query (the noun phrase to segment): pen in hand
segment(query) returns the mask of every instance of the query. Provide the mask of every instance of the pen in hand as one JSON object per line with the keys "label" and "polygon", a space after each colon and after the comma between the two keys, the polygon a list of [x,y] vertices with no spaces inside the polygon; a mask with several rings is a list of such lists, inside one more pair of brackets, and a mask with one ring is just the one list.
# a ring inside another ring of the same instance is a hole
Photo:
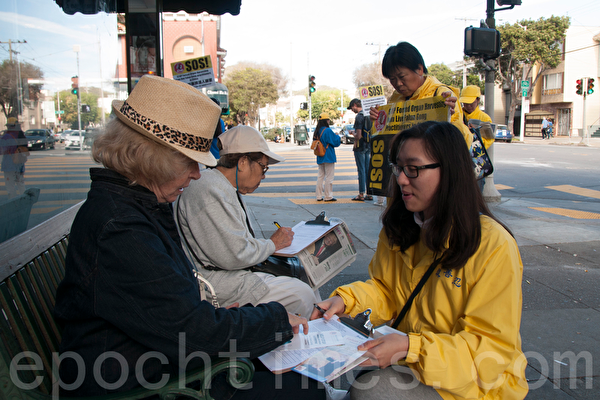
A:
{"label": "pen in hand", "polygon": [[281,226],[278,222],[274,221],[274,225],[279,229],[281,228]]}

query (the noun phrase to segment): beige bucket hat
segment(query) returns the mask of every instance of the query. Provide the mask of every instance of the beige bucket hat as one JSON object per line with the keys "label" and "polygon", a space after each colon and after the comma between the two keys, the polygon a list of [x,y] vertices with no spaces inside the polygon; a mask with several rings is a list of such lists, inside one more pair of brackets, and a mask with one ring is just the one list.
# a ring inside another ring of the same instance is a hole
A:
{"label": "beige bucket hat", "polygon": [[126,100],[122,101],[116,100],[112,102],[113,111],[122,122],[138,132],[164,145],[174,148],[193,160],[208,166],[216,166],[216,160],[209,151],[213,137],[222,109],[205,95],[190,85],[174,80],[152,75],[144,75],[138,82]]}
{"label": "beige bucket hat", "polygon": [[285,161],[285,158],[276,154],[270,150],[267,143],[261,133],[253,127],[241,125],[238,125],[226,131],[219,136],[218,140],[220,140],[223,148],[219,151],[220,155],[237,154],[242,154],[254,152],[259,152],[267,156],[269,165]]}

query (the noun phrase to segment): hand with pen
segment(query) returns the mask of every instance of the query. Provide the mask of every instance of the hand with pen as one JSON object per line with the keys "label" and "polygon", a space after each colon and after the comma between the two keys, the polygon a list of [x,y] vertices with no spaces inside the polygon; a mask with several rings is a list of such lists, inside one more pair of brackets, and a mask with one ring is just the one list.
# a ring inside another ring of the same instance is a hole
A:
{"label": "hand with pen", "polygon": [[291,228],[287,227],[281,227],[276,221],[274,223],[278,229],[269,239],[275,244],[276,251],[291,245],[293,239],[294,233]]}

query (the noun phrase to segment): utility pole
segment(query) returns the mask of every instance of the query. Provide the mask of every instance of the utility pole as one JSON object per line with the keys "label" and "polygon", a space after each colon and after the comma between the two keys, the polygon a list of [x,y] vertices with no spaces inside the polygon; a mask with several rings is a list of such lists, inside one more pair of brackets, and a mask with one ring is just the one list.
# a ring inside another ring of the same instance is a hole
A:
{"label": "utility pole", "polygon": [[28,42],[26,40],[20,41],[21,40],[15,41],[9,39],[7,42],[0,41],[0,44],[4,44],[7,43],[9,46],[9,58],[11,65],[13,61],[13,52],[16,56],[17,68],[17,98],[19,111],[18,109],[18,115],[22,115],[23,111],[22,102],[22,86],[20,66],[19,62],[18,57],[19,52],[12,50],[12,43],[18,43],[20,44]]}

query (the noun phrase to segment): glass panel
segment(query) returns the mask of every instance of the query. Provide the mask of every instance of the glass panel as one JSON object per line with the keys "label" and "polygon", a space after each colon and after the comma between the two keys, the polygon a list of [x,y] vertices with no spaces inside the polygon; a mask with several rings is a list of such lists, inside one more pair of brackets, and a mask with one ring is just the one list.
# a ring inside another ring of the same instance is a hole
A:
{"label": "glass panel", "polygon": [[162,75],[161,70],[161,62],[159,41],[157,37],[159,33],[159,22],[156,1],[150,0],[142,3],[136,2],[130,2],[130,7],[127,16],[126,25],[128,30],[127,37],[129,41],[129,63],[131,80],[130,85],[130,91],[144,74],[153,74]]}
{"label": "glass panel", "polygon": [[[0,4],[0,99],[2,103],[0,118],[2,161],[2,178],[0,182],[0,242],[46,220],[85,198],[90,186],[88,169],[95,164],[91,158],[89,149],[95,133],[108,118],[112,100],[127,98],[127,85],[124,53],[125,26],[115,13],[82,14],[68,15],[52,0],[2,0]],[[116,0],[107,0],[108,9],[116,10]],[[35,196],[35,190],[30,191],[31,196],[23,195],[25,190],[39,188],[39,197]],[[25,155],[14,154],[19,150],[26,150]],[[74,134],[81,130],[83,137]]]}

